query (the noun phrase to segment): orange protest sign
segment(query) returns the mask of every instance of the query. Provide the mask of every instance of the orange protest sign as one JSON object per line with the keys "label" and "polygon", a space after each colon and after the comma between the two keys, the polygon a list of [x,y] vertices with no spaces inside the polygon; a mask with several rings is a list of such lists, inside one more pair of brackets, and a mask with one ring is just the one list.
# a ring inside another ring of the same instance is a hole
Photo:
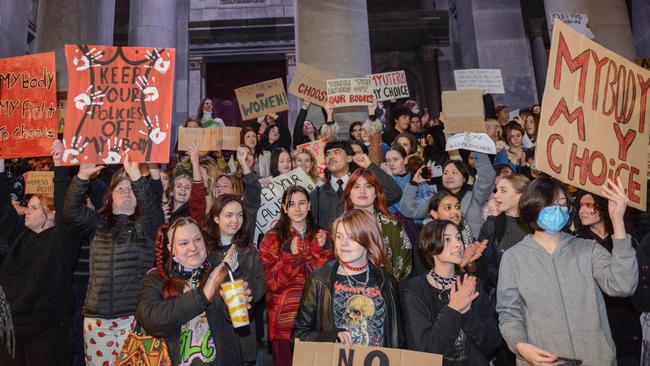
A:
{"label": "orange protest sign", "polygon": [[588,39],[557,19],[554,26],[548,72],[538,133],[535,164],[538,169],[562,181],[600,196],[607,179],[621,178],[632,207],[645,210],[646,206],[648,130],[650,123],[647,110],[650,85],[650,72],[623,57]]}
{"label": "orange protest sign", "polygon": [[53,141],[57,136],[56,102],[55,52],[0,59],[0,159],[46,156],[50,155],[50,150]]}
{"label": "orange protest sign", "polygon": [[321,139],[299,145],[295,148],[300,149],[305,149],[311,152],[315,158],[317,163],[318,175],[322,174],[326,166],[325,159],[324,148],[327,143],[326,137]]}
{"label": "orange protest sign", "polygon": [[140,47],[121,47],[78,45],[65,45],[69,81],[64,132],[65,151],[64,162],[74,164],[83,163],[116,164],[122,161],[128,155],[131,162],[168,162],[174,77],[175,50]]}

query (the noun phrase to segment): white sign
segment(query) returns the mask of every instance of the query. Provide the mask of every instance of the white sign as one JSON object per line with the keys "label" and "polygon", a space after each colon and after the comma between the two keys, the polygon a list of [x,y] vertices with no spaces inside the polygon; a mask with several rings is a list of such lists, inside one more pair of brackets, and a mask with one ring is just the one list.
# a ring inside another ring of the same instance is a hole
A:
{"label": "white sign", "polygon": [[309,193],[317,187],[312,180],[300,167],[289,172],[270,179],[272,183],[269,187],[263,187],[261,193],[261,205],[257,214],[255,235],[253,239],[256,242],[260,234],[264,234],[274,226],[280,216],[281,204],[282,197],[286,189],[292,186],[297,185],[304,187]]}
{"label": "white sign", "polygon": [[587,14],[573,13],[556,13],[551,13],[551,34],[553,25],[555,19],[559,19],[572,28],[576,31],[590,39],[594,39],[594,35],[588,27],[587,25],[589,20]]}
{"label": "white sign", "polygon": [[509,112],[509,121],[511,121],[513,120],[520,115],[520,109],[516,109],[514,110]]}
{"label": "white sign", "polygon": [[366,106],[374,102],[374,96],[372,82],[369,77],[363,78],[348,78],[327,80],[327,97],[328,103],[335,107],[354,106]]}
{"label": "white sign", "polygon": [[269,5],[267,0],[219,0],[218,7],[223,8],[227,8],[248,7],[265,6]]}
{"label": "white sign", "polygon": [[457,90],[477,89],[481,90],[485,93],[498,94],[505,94],[501,71],[500,69],[466,69],[464,70],[454,70],[455,81]]}
{"label": "white sign", "polygon": [[488,154],[496,154],[496,147],[494,141],[485,133],[461,133],[447,137],[446,150],[447,151],[463,149]]}
{"label": "white sign", "polygon": [[406,98],[410,96],[405,72],[402,70],[398,71],[388,72],[383,73],[368,75],[371,80],[374,94],[377,101],[382,101],[394,99]]}

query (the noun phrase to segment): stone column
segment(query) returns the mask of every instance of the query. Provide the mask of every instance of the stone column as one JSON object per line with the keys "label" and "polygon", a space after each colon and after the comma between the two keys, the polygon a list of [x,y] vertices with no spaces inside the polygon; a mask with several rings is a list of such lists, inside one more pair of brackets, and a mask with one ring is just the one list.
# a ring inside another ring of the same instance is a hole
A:
{"label": "stone column", "polygon": [[[365,76],[371,73],[371,62],[367,7],[366,0],[331,0],[327,1],[307,0],[295,0],[295,29],[297,56],[297,61],[309,64],[338,77],[354,77]],[[367,108],[363,107],[338,108],[335,112],[335,119],[341,126],[340,136],[347,136],[349,123],[356,120],[367,120]],[[309,117],[319,125],[322,120],[321,111],[311,107]]]}
{"label": "stone column", "polygon": [[65,62],[64,45],[77,43],[82,44],[112,45],[114,24],[115,0],[98,0],[94,1],[76,0],[41,0],[39,4],[37,25],[36,46],[36,52],[56,51],[57,81],[57,91],[67,91],[67,70]]}
{"label": "stone column", "polygon": [[543,37],[543,32],[545,31],[543,18],[534,18],[529,20],[529,34],[531,39],[532,47],[533,64],[534,68],[537,88],[538,95],[541,103],[541,101],[544,91],[548,65],[548,62]]}
{"label": "stone column", "polygon": [[435,117],[439,116],[441,109],[441,89],[438,62],[438,49],[436,46],[428,45],[420,47],[420,53],[422,61],[423,75],[424,96],[423,107],[427,107],[431,116]]}
{"label": "stone column", "polygon": [[195,117],[196,112],[201,101],[204,97],[204,81],[202,77],[203,60],[202,57],[189,58],[189,70],[188,93],[189,115],[191,117]]}
{"label": "stone column", "polygon": [[645,58],[650,57],[650,3],[646,0],[632,0],[631,10],[633,34],[636,51],[636,56],[639,58]]}
{"label": "stone column", "polygon": [[2,0],[0,3],[0,58],[25,55],[27,51],[27,37],[28,15],[28,9],[27,2],[23,0]]}
{"label": "stone column", "polygon": [[[288,115],[288,125],[291,132],[293,135],[293,130],[298,113],[302,103],[300,99],[292,94],[288,93],[288,102],[289,106]],[[296,65],[296,54],[293,52],[289,53],[285,53],[287,74],[285,82],[286,89],[290,85],[293,79],[295,74]]]}
{"label": "stone column", "polygon": [[586,14],[589,19],[588,24],[595,37],[594,40],[605,47],[629,59],[633,60],[635,56],[634,44],[629,17],[625,0],[601,0],[597,1],[589,0],[545,0],[544,3],[549,30],[552,25],[551,13],[577,13]]}
{"label": "stone column", "polygon": [[194,105],[189,103],[189,33],[188,26],[190,7],[189,0],[177,0],[176,5],[176,38],[175,85],[174,120],[178,123],[182,123],[187,119],[189,115],[193,114],[198,107],[198,103]]}

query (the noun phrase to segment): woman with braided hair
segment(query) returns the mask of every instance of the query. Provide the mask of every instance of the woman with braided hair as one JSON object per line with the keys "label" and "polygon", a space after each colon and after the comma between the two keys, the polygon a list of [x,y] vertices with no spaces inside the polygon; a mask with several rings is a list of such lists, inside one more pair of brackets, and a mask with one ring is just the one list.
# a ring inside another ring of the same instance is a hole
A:
{"label": "woman with braided hair", "polygon": [[[238,338],[227,315],[228,311],[225,302],[218,294],[221,284],[225,281],[227,274],[227,266],[223,262],[215,267],[209,258],[206,244],[198,224],[195,220],[189,217],[181,217],[168,226],[163,224],[157,232],[156,249],[156,268],[146,275],[141,284],[136,314],[137,321],[149,335],[165,339],[173,365],[215,365],[226,366],[243,364]],[[247,301],[250,301],[250,290],[247,290]]]}

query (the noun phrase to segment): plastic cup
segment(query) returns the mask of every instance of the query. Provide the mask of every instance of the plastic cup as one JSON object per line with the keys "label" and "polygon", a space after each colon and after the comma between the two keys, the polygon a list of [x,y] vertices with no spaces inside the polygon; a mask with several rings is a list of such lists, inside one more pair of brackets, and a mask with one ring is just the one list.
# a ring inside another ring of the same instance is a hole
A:
{"label": "plastic cup", "polygon": [[244,290],[244,280],[235,280],[237,281],[226,282],[221,285],[223,290],[226,303],[231,319],[234,328],[238,328],[249,325],[250,321],[247,306],[246,296]]}

